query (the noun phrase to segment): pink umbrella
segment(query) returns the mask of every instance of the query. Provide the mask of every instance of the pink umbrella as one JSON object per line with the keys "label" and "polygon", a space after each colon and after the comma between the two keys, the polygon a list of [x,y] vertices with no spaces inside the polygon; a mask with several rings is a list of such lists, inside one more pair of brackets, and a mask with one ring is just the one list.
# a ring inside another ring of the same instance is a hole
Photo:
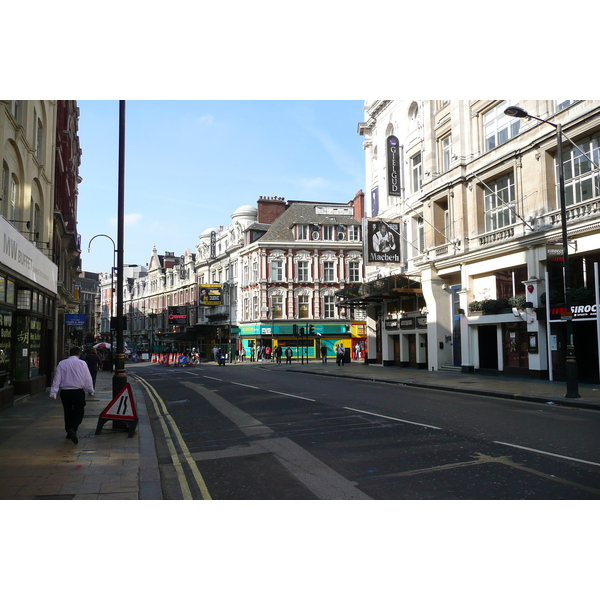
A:
{"label": "pink umbrella", "polygon": [[93,348],[100,349],[109,349],[111,348],[111,344],[109,343],[102,342],[93,346]]}

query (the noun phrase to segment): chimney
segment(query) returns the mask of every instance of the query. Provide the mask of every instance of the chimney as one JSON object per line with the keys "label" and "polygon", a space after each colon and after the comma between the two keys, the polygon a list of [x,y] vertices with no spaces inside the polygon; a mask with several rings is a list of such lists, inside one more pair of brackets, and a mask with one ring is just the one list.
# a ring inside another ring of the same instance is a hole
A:
{"label": "chimney", "polygon": [[288,208],[284,198],[274,197],[265,197],[261,196],[257,202],[258,210],[258,214],[257,219],[260,224],[271,224]]}
{"label": "chimney", "polygon": [[361,188],[356,194],[353,200],[348,203],[353,206],[354,210],[354,217],[357,221],[361,222],[365,215],[364,212],[364,199],[365,195]]}

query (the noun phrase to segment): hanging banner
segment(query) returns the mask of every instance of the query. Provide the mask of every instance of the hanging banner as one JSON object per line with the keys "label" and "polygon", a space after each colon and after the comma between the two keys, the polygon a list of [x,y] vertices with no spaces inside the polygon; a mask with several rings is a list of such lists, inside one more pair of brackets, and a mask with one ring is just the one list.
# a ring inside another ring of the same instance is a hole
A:
{"label": "hanging banner", "polygon": [[365,238],[366,249],[365,256],[366,258],[365,263],[369,265],[383,265],[396,264],[401,262],[400,251],[400,233],[401,221],[385,221],[377,219],[366,219],[366,234]]}
{"label": "hanging banner", "polygon": [[399,139],[395,136],[389,136],[387,139],[387,146],[388,190],[388,194],[399,196],[401,195],[401,171],[400,148]]}
{"label": "hanging banner", "polygon": [[221,295],[221,284],[201,284],[199,287],[199,304],[205,306],[213,306],[222,304]]}

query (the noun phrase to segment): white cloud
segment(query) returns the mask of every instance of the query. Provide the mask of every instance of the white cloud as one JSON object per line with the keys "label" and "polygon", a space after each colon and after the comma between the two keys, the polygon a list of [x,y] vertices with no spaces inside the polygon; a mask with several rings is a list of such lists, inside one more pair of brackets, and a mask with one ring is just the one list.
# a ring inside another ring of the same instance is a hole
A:
{"label": "white cloud", "polygon": [[210,125],[213,123],[215,117],[212,115],[203,115],[196,120],[196,124],[201,125],[199,126]]}

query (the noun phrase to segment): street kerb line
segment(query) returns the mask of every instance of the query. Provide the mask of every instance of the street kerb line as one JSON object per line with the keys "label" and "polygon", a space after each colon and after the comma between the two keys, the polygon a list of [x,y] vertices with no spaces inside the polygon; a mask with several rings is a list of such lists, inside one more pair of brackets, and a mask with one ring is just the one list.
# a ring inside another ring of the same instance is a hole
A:
{"label": "street kerb line", "polygon": [[[203,499],[208,500],[212,499],[201,474],[184,441],[176,424],[168,412],[164,403],[154,387],[144,381],[142,378],[135,377],[146,389],[154,405],[156,413],[159,416],[164,435],[178,476],[180,485],[184,499],[189,500],[193,499],[183,469],[166,424],[166,419],[176,436],[184,457],[190,468],[200,490]],[[157,401],[162,408],[162,413],[158,408]]]}
{"label": "street kerb line", "polygon": [[366,414],[387,419],[393,420],[404,423],[434,429],[441,430],[442,428],[435,426],[410,421],[389,416],[366,411],[353,408],[349,407],[343,407],[348,410]]}
{"label": "street kerb line", "polygon": [[314,402],[316,402],[316,400],[296,395],[274,390],[267,390],[271,393],[292,397],[309,401]]}
{"label": "street kerb line", "polygon": [[533,452],[555,457],[567,460],[574,461],[591,465],[596,466],[600,466],[600,463],[589,461],[568,456],[562,455],[557,454],[531,448],[503,442],[498,441],[494,441],[494,443],[503,445],[515,448]]}

